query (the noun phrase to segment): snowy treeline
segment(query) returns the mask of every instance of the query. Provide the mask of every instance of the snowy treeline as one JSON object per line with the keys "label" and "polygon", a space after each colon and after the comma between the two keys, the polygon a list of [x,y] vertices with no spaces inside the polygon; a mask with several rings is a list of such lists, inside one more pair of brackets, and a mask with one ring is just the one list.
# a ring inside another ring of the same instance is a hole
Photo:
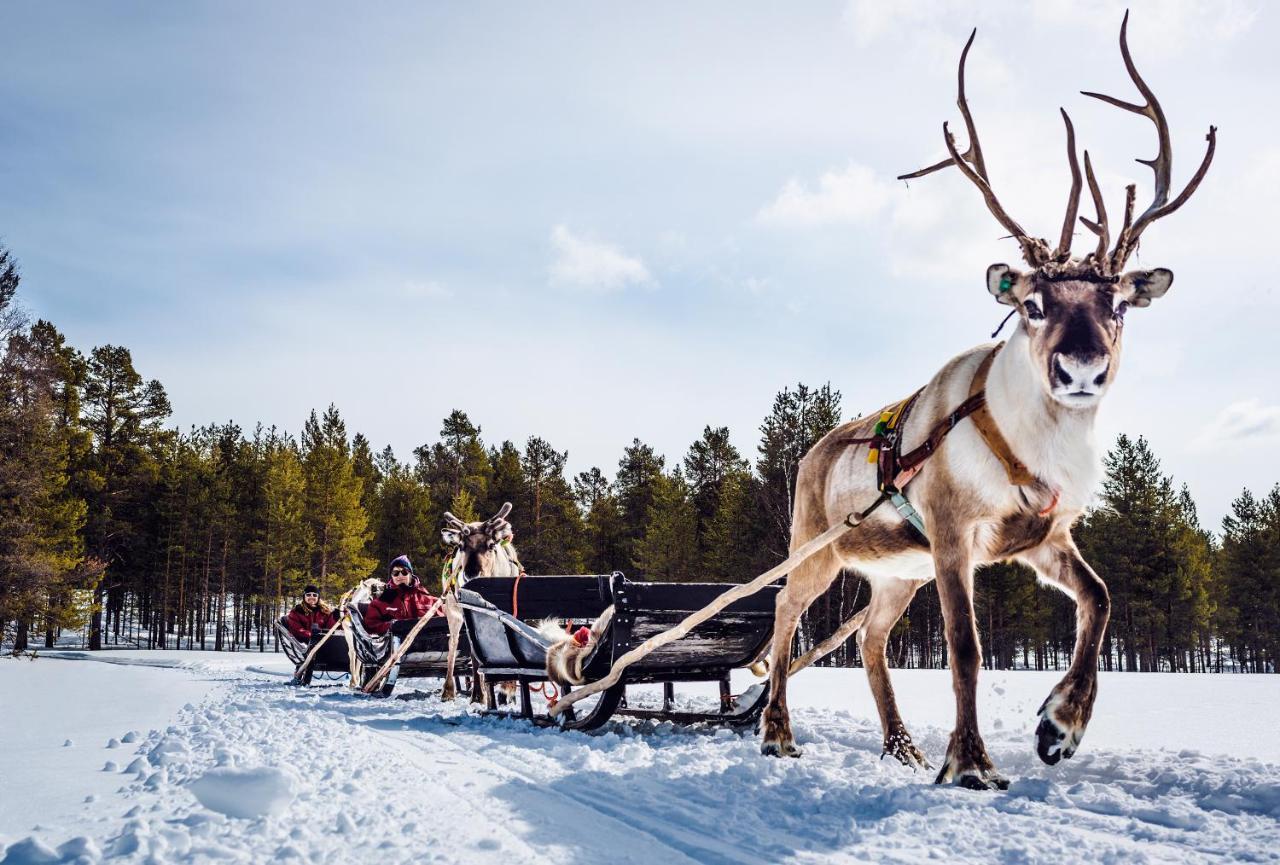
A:
{"label": "snowy treeline", "polygon": [[[523,443],[485,444],[481,429],[460,409],[444,418],[437,440],[418,446],[407,460],[348,431],[337,407],[309,415],[297,437],[279,430],[216,424],[186,431],[165,427],[170,405],[161,383],[143,379],[126,348],[107,344],[82,355],[49,322],[26,323],[12,309],[19,273],[7,253],[0,249],[0,317],[5,345],[0,383],[0,640],[19,649],[33,642],[208,649],[273,648],[272,621],[293,604],[304,583],[317,582],[330,599],[404,552],[432,582],[445,553],[437,532],[446,508],[466,519],[484,516],[511,500],[521,559],[531,574],[622,571],[635,580],[743,581],[785,557],[796,466],[813,442],[844,418],[841,394],[829,387],[784,389],[761,424],[754,462],[738,451],[727,428],[708,425],[680,460],[669,460],[638,439],[623,451],[612,477],[599,467],[568,477],[567,454],[536,434]],[[1110,453],[1098,507],[1076,529],[1080,547],[1111,588],[1114,612],[1102,658],[1108,670],[1275,670],[1280,652],[1280,485],[1261,498],[1243,491],[1217,537],[1199,525],[1191,495],[1166,476],[1145,441],[1121,436]],[[1061,668],[1070,661],[1075,616],[1068,600],[1038,586],[1025,568],[997,565],[979,576],[977,603],[986,664],[997,667]],[[901,667],[936,667],[946,664],[937,596],[929,587],[921,591],[891,639],[891,661]],[[798,636],[803,648],[822,638],[867,600],[856,575],[848,574],[814,605]],[[837,666],[857,661],[852,642],[829,658]],[[859,394],[854,406],[876,405],[884,394]]]}

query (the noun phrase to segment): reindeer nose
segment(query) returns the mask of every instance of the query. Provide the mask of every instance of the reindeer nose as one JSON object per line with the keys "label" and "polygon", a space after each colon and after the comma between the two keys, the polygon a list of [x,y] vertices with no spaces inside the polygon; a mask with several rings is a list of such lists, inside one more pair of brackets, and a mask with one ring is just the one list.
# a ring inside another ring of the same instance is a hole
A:
{"label": "reindeer nose", "polygon": [[1062,353],[1054,353],[1052,369],[1054,378],[1062,387],[1084,390],[1091,387],[1099,387],[1104,384],[1109,367],[1109,358],[1104,356],[1085,359],[1075,358]]}

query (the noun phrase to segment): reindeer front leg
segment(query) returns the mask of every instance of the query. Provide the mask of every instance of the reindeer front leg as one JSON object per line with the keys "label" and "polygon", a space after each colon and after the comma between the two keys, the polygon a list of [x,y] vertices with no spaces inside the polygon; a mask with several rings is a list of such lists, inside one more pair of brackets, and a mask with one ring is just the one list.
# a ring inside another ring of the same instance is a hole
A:
{"label": "reindeer front leg", "polygon": [[444,607],[449,632],[448,653],[444,685],[442,691],[442,700],[451,701],[456,698],[455,671],[460,635],[463,624],[463,616],[454,591],[450,590],[446,596]]}
{"label": "reindeer front leg", "polygon": [[1077,611],[1077,635],[1071,666],[1041,706],[1036,734],[1037,753],[1045,764],[1055,765],[1063,758],[1071,758],[1079,746],[1091,716],[1097,690],[1097,668],[1102,638],[1109,619],[1110,607],[1109,593],[1104,583],[1081,557],[1069,534],[1051,538],[1039,547],[1022,557],[1043,580],[1059,588],[1075,600]]}
{"label": "reindeer front leg", "polygon": [[934,783],[955,783],[971,789],[1008,789],[1009,781],[997,771],[987,753],[979,731],[976,707],[977,680],[981,662],[981,652],[973,604],[973,566],[968,537],[971,533],[956,527],[945,528],[940,521],[934,521],[938,528],[932,540],[939,593],[943,615],[957,709],[956,722],[943,765]]}

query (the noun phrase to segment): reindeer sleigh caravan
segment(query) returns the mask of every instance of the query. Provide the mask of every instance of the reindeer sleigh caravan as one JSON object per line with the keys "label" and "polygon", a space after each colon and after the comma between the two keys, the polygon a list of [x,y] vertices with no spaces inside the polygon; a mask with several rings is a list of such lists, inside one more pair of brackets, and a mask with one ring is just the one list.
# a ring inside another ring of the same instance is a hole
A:
{"label": "reindeer sleigh caravan", "polygon": [[[468,524],[448,513],[442,536],[456,550],[441,574],[446,590],[425,617],[395,621],[385,635],[372,634],[366,623],[376,581],[366,581],[343,601],[343,628],[313,635],[310,663],[297,641],[285,644],[298,667],[295,682],[308,685],[314,672],[350,673],[352,685],[370,694],[389,696],[400,678],[444,678],[443,699],[453,699],[460,689],[459,676],[472,674],[472,695],[496,713],[515,700],[520,716],[541,724],[554,723],[569,729],[595,729],[615,715],[693,723],[704,722],[743,725],[755,724],[765,704],[766,688],[762,683],[737,696],[731,692],[730,673],[759,659],[771,641],[777,586],[739,603],[672,646],[645,659],[595,699],[555,721],[535,710],[535,690],[552,706],[576,685],[590,684],[608,674],[615,660],[644,639],[662,632],[732,587],[720,584],[631,582],[618,572],[605,575],[525,576],[515,550],[508,502],[493,518]],[[718,708],[710,712],[679,709],[675,702],[675,684],[706,681],[719,687]],[[627,701],[628,685],[662,684],[662,705],[654,707]]]}

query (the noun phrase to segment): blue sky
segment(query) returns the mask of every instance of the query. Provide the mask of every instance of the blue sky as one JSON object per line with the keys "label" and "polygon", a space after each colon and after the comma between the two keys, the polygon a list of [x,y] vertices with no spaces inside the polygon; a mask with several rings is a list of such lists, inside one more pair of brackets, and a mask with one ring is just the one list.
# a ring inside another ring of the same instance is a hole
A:
{"label": "blue sky", "polygon": [[[1088,88],[1136,99],[1115,47],[1123,5],[1092,0],[1072,3],[554,4],[380,4],[371,11],[339,3],[25,4],[9,8],[0,38],[0,238],[22,261],[25,306],[57,323],[76,345],[126,344],[143,374],[166,384],[179,426],[231,419],[298,430],[309,409],[336,402],[352,428],[408,457],[454,406],[468,411],[490,441],[540,434],[570,453],[570,469],[612,468],[634,435],[677,460],[706,424],[729,425],[742,451],[753,456],[759,423],[782,386],[831,381],[853,415],[909,393],[952,355],[986,338],[1001,316],[982,286],[986,265],[1018,258],[972,187],[952,171],[906,185],[891,179],[942,155],[941,121],[955,122],[954,63],[971,26],[980,28],[970,63],[970,93],[994,182],[1004,204],[1037,234],[1056,235],[1068,186],[1058,105],[1069,109],[1115,213],[1130,180],[1149,196],[1150,172],[1131,160],[1155,148],[1149,123],[1077,95]],[[1134,3],[1130,45],[1173,125],[1175,185],[1198,164],[1208,123],[1219,125],[1219,154],[1200,192],[1182,211],[1147,231],[1138,265],[1171,267],[1178,279],[1167,298],[1130,316],[1123,371],[1099,418],[1103,442],[1120,430],[1148,436],[1170,472],[1188,483],[1213,527],[1244,484],[1261,491],[1280,479],[1280,356],[1270,230],[1280,198],[1280,143],[1275,112],[1277,13],[1260,3]]]}

